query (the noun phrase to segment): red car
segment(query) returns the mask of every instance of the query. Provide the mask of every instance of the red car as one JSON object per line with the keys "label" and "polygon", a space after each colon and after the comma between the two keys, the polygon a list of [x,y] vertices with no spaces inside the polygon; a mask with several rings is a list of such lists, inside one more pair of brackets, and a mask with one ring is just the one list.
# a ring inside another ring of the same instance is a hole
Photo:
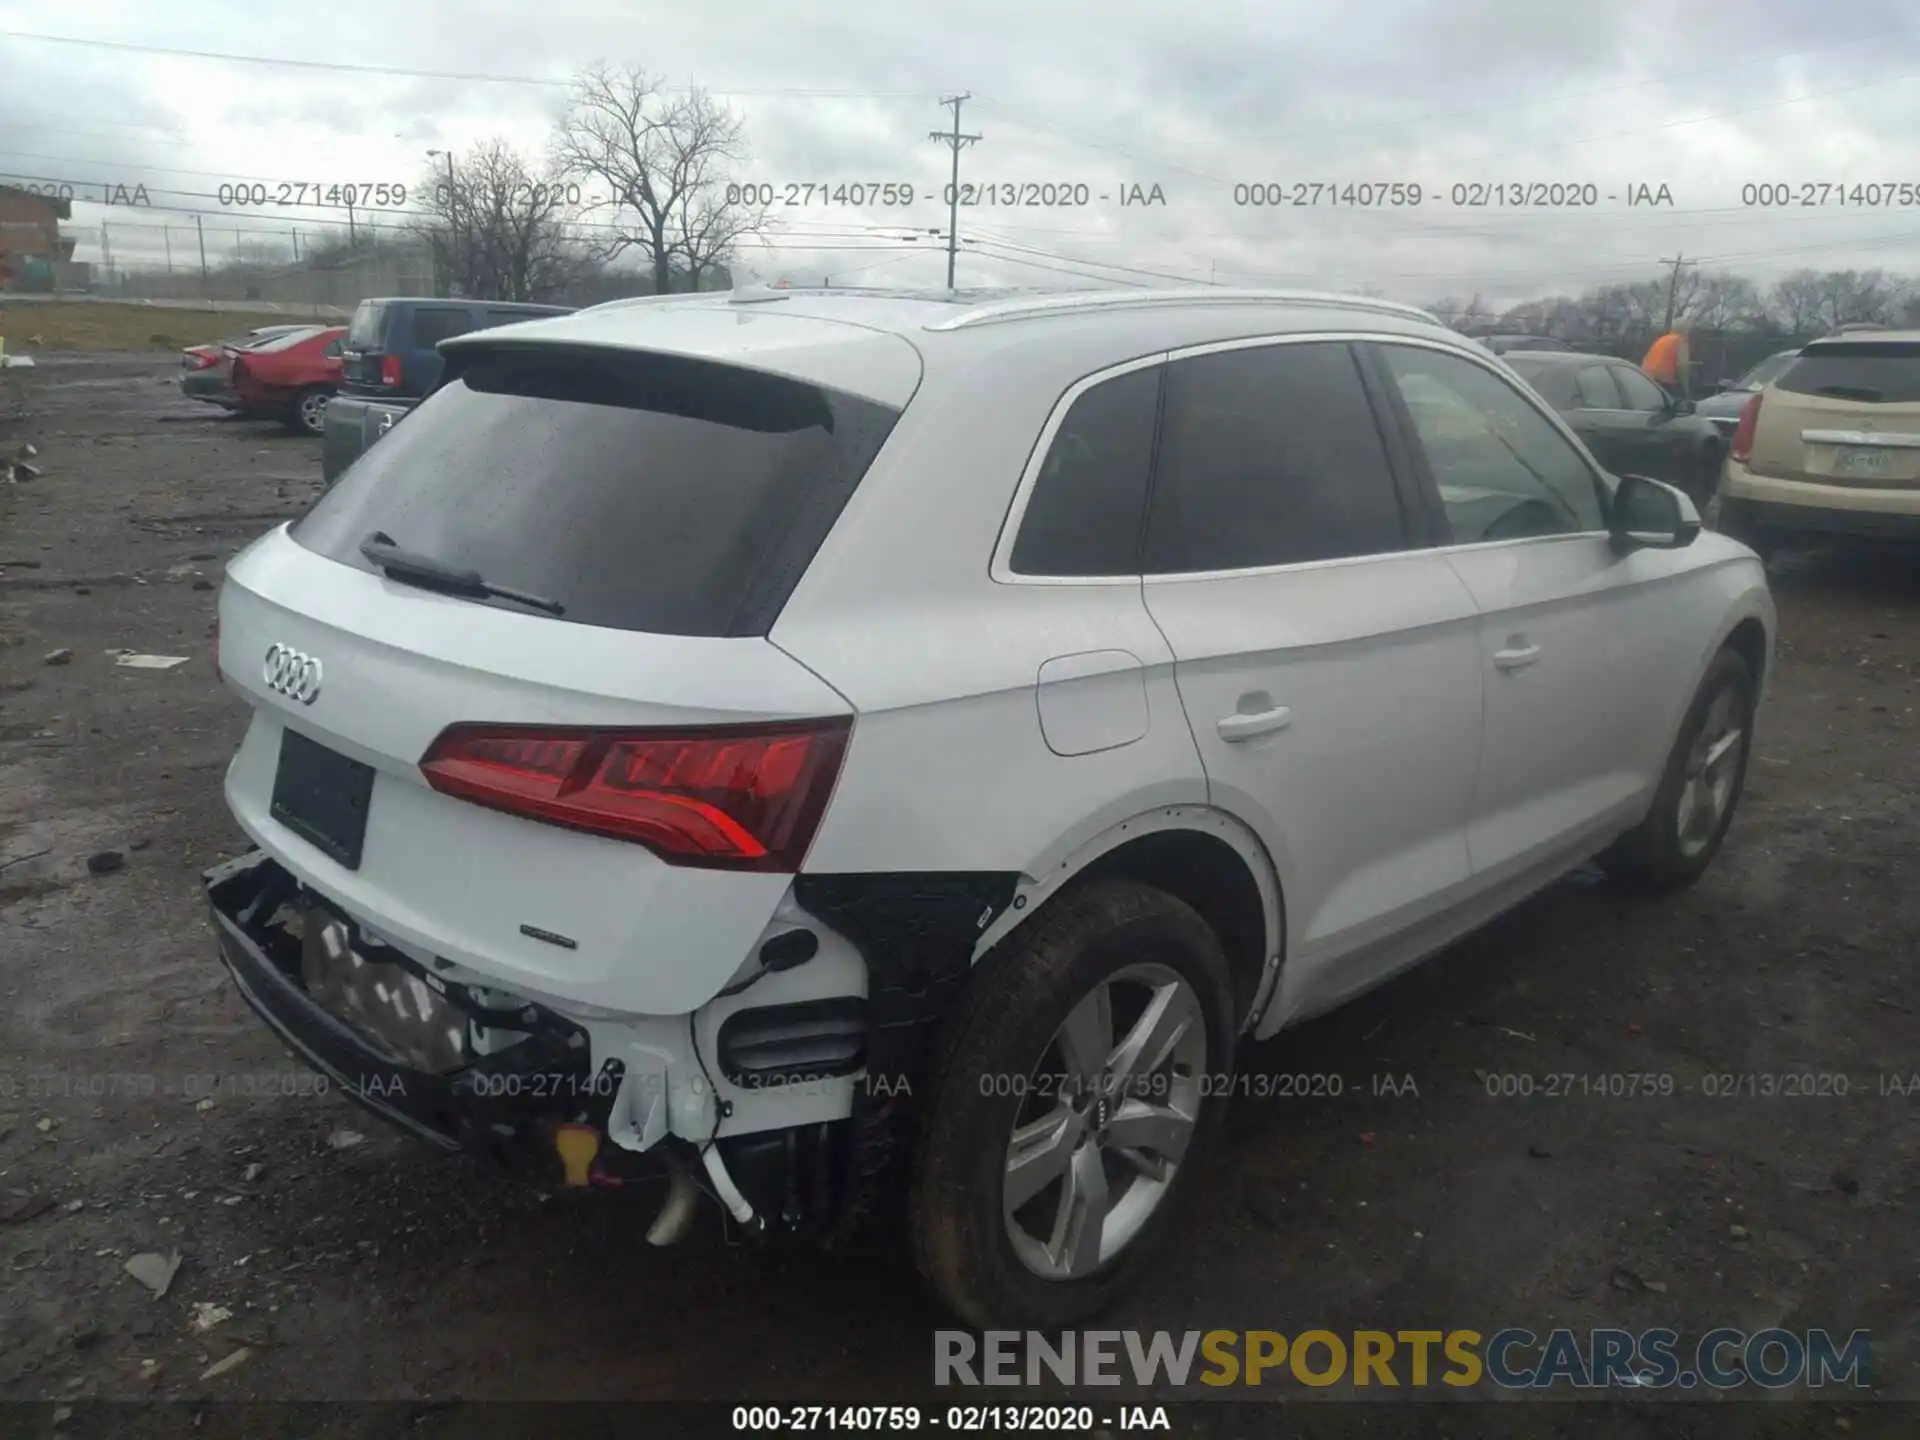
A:
{"label": "red car", "polygon": [[345,326],[338,326],[291,333],[239,351],[232,358],[229,382],[245,412],[278,415],[290,429],[317,436],[323,432],[325,408],[340,383]]}

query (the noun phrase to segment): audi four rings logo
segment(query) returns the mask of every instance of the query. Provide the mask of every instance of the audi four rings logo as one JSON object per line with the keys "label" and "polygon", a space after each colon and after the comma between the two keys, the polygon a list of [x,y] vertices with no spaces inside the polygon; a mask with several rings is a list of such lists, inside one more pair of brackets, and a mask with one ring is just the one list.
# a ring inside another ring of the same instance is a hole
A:
{"label": "audi four rings logo", "polygon": [[322,666],[320,660],[286,646],[276,643],[267,651],[263,668],[263,677],[268,688],[304,704],[312,704],[319,694],[322,681]]}

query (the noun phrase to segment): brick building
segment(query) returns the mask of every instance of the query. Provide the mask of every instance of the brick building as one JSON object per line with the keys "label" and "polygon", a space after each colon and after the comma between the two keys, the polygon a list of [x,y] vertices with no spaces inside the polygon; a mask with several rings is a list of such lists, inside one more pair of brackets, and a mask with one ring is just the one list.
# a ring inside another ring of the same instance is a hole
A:
{"label": "brick building", "polygon": [[71,200],[12,185],[0,184],[0,290],[85,287],[87,267],[72,262],[75,240],[60,233],[60,221],[71,218]]}

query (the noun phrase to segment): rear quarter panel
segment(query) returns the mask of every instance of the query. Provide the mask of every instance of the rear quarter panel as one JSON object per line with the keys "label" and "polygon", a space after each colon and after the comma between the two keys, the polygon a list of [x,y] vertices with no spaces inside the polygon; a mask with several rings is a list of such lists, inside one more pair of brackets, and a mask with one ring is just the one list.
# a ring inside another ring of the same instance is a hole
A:
{"label": "rear quarter panel", "polygon": [[[1058,351],[997,350],[988,358],[945,347],[927,359],[927,378],[773,629],[771,639],[847,696],[859,716],[843,774],[805,868],[816,873],[943,869],[1044,872],[1092,836],[1158,806],[1206,804],[1206,780],[1172,680],[1172,655],[1146,611],[1139,584],[1002,585],[988,576],[992,552],[1024,467],[1053,405],[1081,375],[1115,361],[1063,369]],[[1145,735],[1129,743],[1083,755],[1057,755],[1042,734],[1037,707],[1039,669],[1053,658],[1123,650],[1139,660],[1148,703]]]}

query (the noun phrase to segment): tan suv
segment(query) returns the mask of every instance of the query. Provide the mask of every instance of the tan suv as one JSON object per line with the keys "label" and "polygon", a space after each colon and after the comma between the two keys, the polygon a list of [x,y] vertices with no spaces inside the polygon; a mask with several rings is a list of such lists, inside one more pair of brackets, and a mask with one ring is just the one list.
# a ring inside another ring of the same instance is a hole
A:
{"label": "tan suv", "polygon": [[1920,541],[1920,330],[1844,334],[1809,344],[1780,376],[1745,403],[1730,449],[1719,493],[1718,528],[1765,554],[1785,537],[1817,533]]}

